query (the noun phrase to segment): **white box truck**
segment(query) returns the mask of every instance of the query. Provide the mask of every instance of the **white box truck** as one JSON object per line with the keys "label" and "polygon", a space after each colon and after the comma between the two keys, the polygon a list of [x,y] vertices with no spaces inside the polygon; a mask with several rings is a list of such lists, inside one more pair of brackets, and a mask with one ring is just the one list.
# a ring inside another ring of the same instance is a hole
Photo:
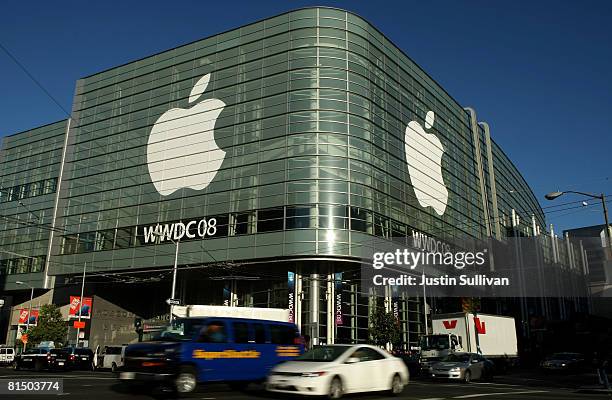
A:
{"label": "white box truck", "polygon": [[432,334],[423,336],[420,343],[421,355],[421,365],[426,371],[431,363],[439,360],[449,354],[455,352],[464,352],[479,353],[494,361],[499,360],[501,365],[514,362],[518,356],[516,328],[514,318],[510,317],[476,313],[453,313],[449,314],[440,314],[432,316]]}
{"label": "white box truck", "polygon": [[173,314],[178,317],[230,317],[267,320],[289,322],[289,309],[267,308],[245,307],[216,306],[214,305],[186,305],[184,306],[173,306]]}

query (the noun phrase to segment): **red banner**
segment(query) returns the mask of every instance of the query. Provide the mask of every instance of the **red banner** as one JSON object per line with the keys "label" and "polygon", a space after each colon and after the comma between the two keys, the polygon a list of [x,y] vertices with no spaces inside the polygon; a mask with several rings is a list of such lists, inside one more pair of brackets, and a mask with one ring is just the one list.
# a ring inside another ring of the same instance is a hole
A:
{"label": "red banner", "polygon": [[84,329],[86,325],[85,321],[74,321],[73,324],[74,328],[83,329]]}
{"label": "red banner", "polygon": [[20,312],[19,317],[18,324],[24,325],[28,325],[28,319],[29,319],[29,325],[32,326],[38,325],[37,324],[39,314],[39,310],[35,309],[31,309],[31,316],[28,318],[29,310],[30,309],[21,309]]}
{"label": "red banner", "polygon": [[88,297],[84,297],[81,305],[80,296],[70,296],[69,316],[73,318],[78,318],[79,314],[79,309],[80,311],[82,319],[87,319],[91,318],[92,306],[92,298]]}

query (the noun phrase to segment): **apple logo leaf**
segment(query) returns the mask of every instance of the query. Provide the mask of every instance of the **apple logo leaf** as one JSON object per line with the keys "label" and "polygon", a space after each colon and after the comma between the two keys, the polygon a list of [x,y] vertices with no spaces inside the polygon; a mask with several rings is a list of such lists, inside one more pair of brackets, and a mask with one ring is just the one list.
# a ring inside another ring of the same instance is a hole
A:
{"label": "apple logo leaf", "polygon": [[426,113],[425,122],[425,127],[426,129],[430,129],[433,127],[435,119],[435,114],[433,111],[429,111]]}
{"label": "apple logo leaf", "polygon": [[209,83],[211,74],[209,73],[200,78],[194,86],[190,94],[188,102],[190,104],[197,100],[204,92],[206,89]]}

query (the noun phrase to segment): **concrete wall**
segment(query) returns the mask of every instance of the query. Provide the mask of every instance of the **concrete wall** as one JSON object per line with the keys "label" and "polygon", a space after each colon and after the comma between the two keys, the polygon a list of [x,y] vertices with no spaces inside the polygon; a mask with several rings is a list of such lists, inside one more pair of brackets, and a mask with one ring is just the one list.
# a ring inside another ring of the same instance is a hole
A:
{"label": "concrete wall", "polygon": [[134,319],[136,315],[110,302],[99,296],[94,296],[93,299],[92,321],[87,321],[89,325],[89,347],[95,350],[96,346],[113,345],[118,345],[137,342],[137,335],[134,329]]}

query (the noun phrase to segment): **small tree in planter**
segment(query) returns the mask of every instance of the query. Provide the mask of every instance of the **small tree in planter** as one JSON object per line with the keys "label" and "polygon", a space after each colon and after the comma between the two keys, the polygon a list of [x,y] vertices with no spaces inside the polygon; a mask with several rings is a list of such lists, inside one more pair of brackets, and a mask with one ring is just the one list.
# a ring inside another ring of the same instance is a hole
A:
{"label": "small tree in planter", "polygon": [[370,316],[369,336],[371,344],[382,347],[384,347],[388,344],[398,345],[400,341],[401,334],[399,322],[391,312],[386,312],[383,301],[378,301]]}
{"label": "small tree in planter", "polygon": [[53,304],[42,305],[39,312],[38,322],[36,326],[30,328],[28,332],[28,345],[35,346],[44,341],[53,341],[56,345],[64,343],[67,333],[67,327],[66,323],[63,319],[59,308]]}

